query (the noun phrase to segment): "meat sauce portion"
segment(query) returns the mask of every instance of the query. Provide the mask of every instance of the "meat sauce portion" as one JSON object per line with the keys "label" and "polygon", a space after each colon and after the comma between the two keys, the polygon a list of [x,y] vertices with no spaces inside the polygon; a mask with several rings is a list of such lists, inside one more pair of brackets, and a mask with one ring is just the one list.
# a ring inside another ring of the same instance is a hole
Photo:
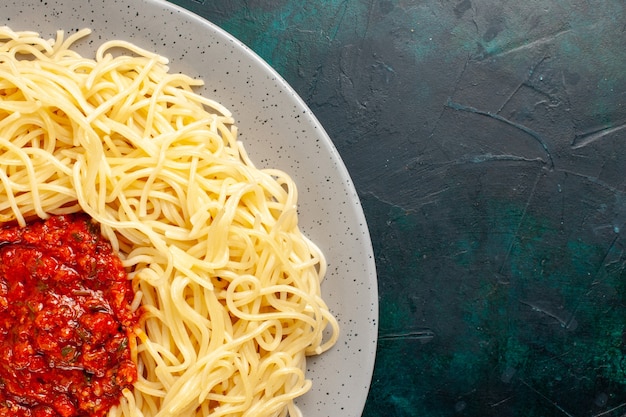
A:
{"label": "meat sauce portion", "polygon": [[129,342],[138,320],[137,313],[131,312],[130,306],[134,297],[133,289],[120,260],[113,251],[111,245],[100,235],[98,227],[85,215],[65,215],[31,223],[25,227],[7,226],[0,228],[0,416],[39,417],[104,416],[112,406],[118,404],[123,388],[130,388],[137,378],[137,368],[131,357]]}

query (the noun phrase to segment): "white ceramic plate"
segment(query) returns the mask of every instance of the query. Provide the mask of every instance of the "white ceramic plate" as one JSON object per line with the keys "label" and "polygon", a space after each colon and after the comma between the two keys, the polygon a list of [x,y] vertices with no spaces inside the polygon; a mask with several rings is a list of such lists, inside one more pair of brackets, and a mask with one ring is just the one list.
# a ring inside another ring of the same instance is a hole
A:
{"label": "white ceramic plate", "polygon": [[376,274],[369,235],[359,200],[345,167],[331,141],[306,105],[280,76],[266,63],[240,42],[214,25],[190,12],[160,0],[58,1],[17,0],[0,4],[0,25],[7,25],[16,30],[36,30],[44,37],[53,37],[59,28],[69,33],[88,26],[94,33],[79,46],[82,54],[92,56],[97,45],[109,39],[125,39],[170,58],[170,69],[201,77],[207,85],[201,92],[224,103],[235,115],[242,140],[257,166],[281,168],[294,176],[299,188],[301,226],[305,233],[323,249],[328,258],[329,272],[322,288],[324,297],[340,322],[341,334],[339,342],[331,351],[309,360],[308,375],[313,381],[313,390],[297,401],[306,417],[361,416],[370,383],[376,350],[378,307]]}

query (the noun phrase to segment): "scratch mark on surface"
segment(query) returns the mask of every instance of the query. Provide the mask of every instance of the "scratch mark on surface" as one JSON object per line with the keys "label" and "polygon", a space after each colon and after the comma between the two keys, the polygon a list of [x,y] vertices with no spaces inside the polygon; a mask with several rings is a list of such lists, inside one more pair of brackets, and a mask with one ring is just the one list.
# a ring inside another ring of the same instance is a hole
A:
{"label": "scratch mark on surface", "polygon": [[307,97],[306,98],[307,102],[312,102],[313,98],[317,91],[317,88],[320,77],[321,79],[320,75],[322,72],[323,68],[321,64],[319,64],[316,68],[316,69],[312,77],[312,81],[309,86],[307,93]]}
{"label": "scratch mark on surface", "polygon": [[[471,57],[468,55],[463,67],[460,72],[455,81],[453,87],[450,97],[454,97],[454,96],[458,90],[461,81],[468,67],[471,60]],[[447,107],[448,106],[444,105],[441,110],[436,121],[435,122],[429,136],[431,138],[433,137],[435,132],[439,126],[439,124]]]}
{"label": "scratch mark on surface", "polygon": [[519,91],[523,86],[527,84],[530,78],[534,74],[535,70],[548,58],[545,55],[541,60],[531,67],[529,71],[529,75],[521,82],[518,85],[509,95],[504,102],[496,112],[498,115],[503,109],[510,101]]}
{"label": "scratch mark on surface", "polygon": [[539,162],[544,163],[543,159],[539,158],[528,158],[520,156],[503,154],[481,154],[483,155],[478,155],[471,158],[470,162],[475,163],[482,163],[492,161],[506,161],[529,162]]}
{"label": "scratch mark on surface", "polygon": [[532,391],[548,402],[565,415],[569,417],[574,417],[574,415],[568,412],[563,408],[556,402],[545,395],[533,387],[524,380],[520,378],[520,382]]}
{"label": "scratch mark on surface", "polygon": [[508,55],[514,53],[542,46],[550,43],[554,41],[559,37],[568,33],[571,32],[571,28],[564,28],[554,33],[541,38],[526,42],[522,42],[512,43],[506,45],[500,50],[489,53],[489,52],[484,54],[479,58],[483,59],[496,56],[500,57]]}
{"label": "scratch mark on surface", "polygon": [[380,202],[389,206],[397,209],[405,213],[405,214],[409,214],[414,212],[417,210],[414,208],[410,208],[393,202],[379,196],[374,192],[373,191],[369,191],[363,194],[365,196],[369,196]]}
{"label": "scratch mark on surface", "polygon": [[461,70],[454,83],[453,92],[451,96],[454,96],[458,90],[459,86],[460,83],[469,66],[469,64],[471,61],[471,56],[468,54]]}
{"label": "scratch mark on surface", "polygon": [[430,205],[435,204],[440,201],[440,195],[449,192],[449,186],[443,186],[442,188],[425,194],[419,194],[414,190],[407,190],[407,194],[404,196],[414,202],[410,204],[415,206],[404,209],[406,213],[412,213],[421,208]]}
{"label": "scratch mark on surface", "polygon": [[347,0],[342,3],[343,9],[340,16],[336,26],[335,25],[334,31],[330,39],[331,42],[335,40],[338,34],[340,26],[341,26],[343,22],[348,9]]}
{"label": "scratch mark on surface", "polygon": [[518,300],[520,303],[529,307],[534,311],[541,313],[556,320],[563,328],[573,330],[577,327],[577,323],[573,317],[573,314],[569,314],[569,318],[566,319],[561,315],[554,312],[548,307],[542,306],[538,303],[522,300]]}
{"label": "scratch mark on surface", "polygon": [[363,38],[362,40],[364,43],[368,30],[369,32],[370,24],[372,19],[372,15],[374,7],[374,0],[370,0],[368,8],[368,12],[367,19],[363,34]]}
{"label": "scratch mark on surface", "polygon": [[514,396],[512,395],[510,396],[505,398],[497,402],[490,404],[490,407],[494,408],[499,406],[505,403],[514,398]]}
{"label": "scratch mark on surface", "polygon": [[571,146],[572,149],[579,149],[584,147],[595,142],[604,138],[607,136],[626,128],[626,122],[619,125],[611,127],[604,127],[600,129],[596,130],[592,132],[580,135],[576,135],[573,140]]}
{"label": "scratch mark on surface", "polygon": [[527,81],[527,79],[525,79],[517,85],[517,86],[509,95],[498,109],[495,114],[499,114],[503,109],[518,92]]}
{"label": "scratch mark on surface", "polygon": [[625,195],[624,191],[606,182],[601,180],[596,176],[586,174],[566,169],[560,169],[556,171],[563,173],[571,175],[578,177],[583,178],[592,183],[602,187],[612,193],[620,195]]}
{"label": "scratch mark on surface", "polygon": [[531,136],[544,150],[549,161],[550,169],[554,169],[554,161],[545,141],[539,133],[522,124],[517,123],[498,114],[482,110],[469,106],[454,102],[449,99],[445,106],[447,107],[456,110],[475,114],[491,118],[498,121],[506,124]]}
{"label": "scratch mark on surface", "polygon": [[626,403],[623,403],[610,409],[599,413],[592,416],[590,417],[601,417],[606,415],[611,414],[615,411],[626,406]]}
{"label": "scratch mark on surface", "polygon": [[527,212],[535,195],[538,184],[542,174],[539,172],[536,177],[532,188],[525,205],[521,216],[518,222],[517,226],[506,253],[499,271],[499,275],[504,275],[504,269],[507,262],[511,253],[513,246],[519,235],[519,232],[525,220]]}
{"label": "scratch mark on surface", "polygon": [[424,330],[411,331],[409,332],[397,333],[382,335],[378,338],[381,340],[394,340],[407,339],[418,340],[424,343],[430,342],[435,337],[435,333],[429,329],[422,329]]}

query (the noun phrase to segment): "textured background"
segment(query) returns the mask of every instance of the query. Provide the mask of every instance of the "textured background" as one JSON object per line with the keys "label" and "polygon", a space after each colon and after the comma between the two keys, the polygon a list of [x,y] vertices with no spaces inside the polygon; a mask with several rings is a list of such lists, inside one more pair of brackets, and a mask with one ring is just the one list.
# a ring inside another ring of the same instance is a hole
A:
{"label": "textured background", "polygon": [[342,156],[362,200],[373,241],[379,278],[380,322],[377,361],[364,416],[573,416],[613,417],[626,415],[626,253],[626,8],[624,1],[542,0],[314,0],[231,0],[226,2],[177,0],[173,2],[200,14],[230,32],[270,63],[298,92],[320,120]]}

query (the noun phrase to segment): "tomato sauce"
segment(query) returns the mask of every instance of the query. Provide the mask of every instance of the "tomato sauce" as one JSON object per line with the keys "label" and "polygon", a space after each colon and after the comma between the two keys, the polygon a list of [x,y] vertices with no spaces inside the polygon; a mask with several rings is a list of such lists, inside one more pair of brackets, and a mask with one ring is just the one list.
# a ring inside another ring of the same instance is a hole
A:
{"label": "tomato sauce", "polygon": [[137,378],[137,368],[130,355],[129,341],[137,324],[137,313],[131,312],[130,305],[134,297],[133,289],[120,260],[112,250],[110,245],[99,233],[99,228],[85,215],[65,215],[31,223],[25,227],[7,226],[0,228],[0,416],[43,417],[104,416],[113,405],[118,404],[123,388],[130,388]]}

